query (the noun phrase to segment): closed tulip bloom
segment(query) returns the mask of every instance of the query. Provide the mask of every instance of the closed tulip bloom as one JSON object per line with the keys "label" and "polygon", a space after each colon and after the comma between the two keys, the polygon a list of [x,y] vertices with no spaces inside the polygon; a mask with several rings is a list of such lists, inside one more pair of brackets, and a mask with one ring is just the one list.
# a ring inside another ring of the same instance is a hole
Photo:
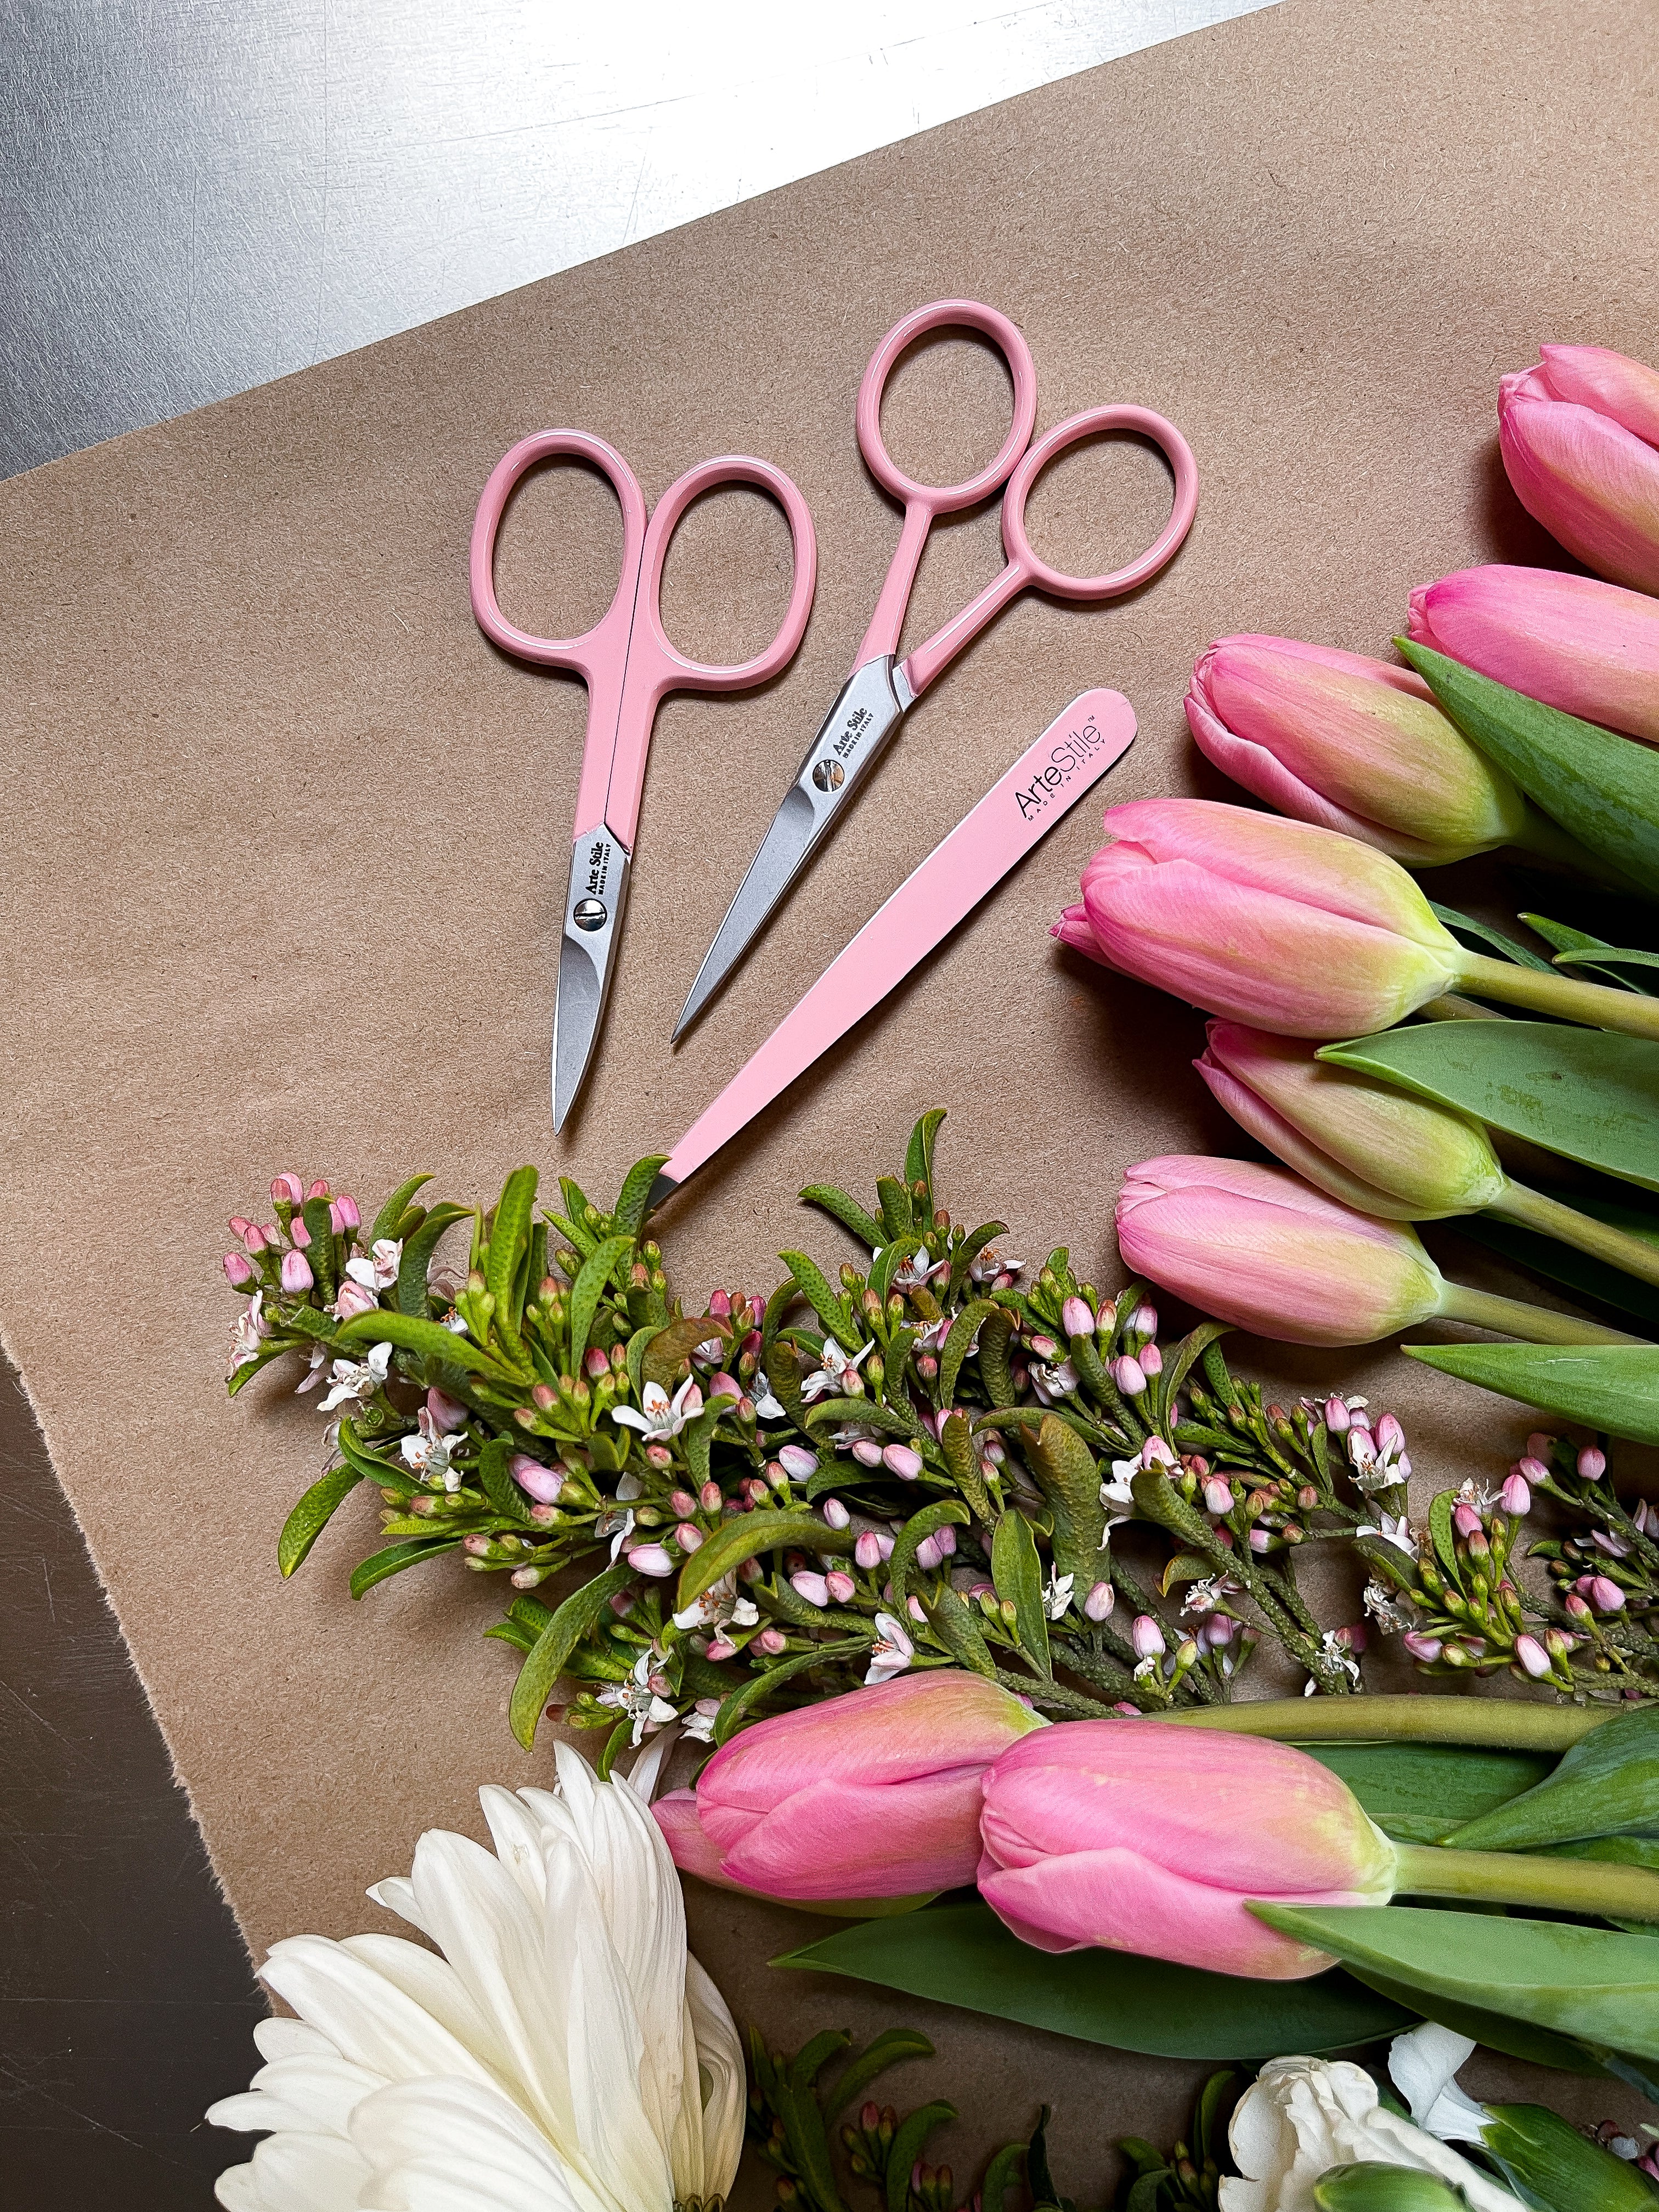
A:
{"label": "closed tulip bloom", "polygon": [[1549,841],[1550,828],[1504,772],[1486,760],[1435,704],[1428,687],[1411,672],[1367,657],[1279,638],[1238,635],[1214,643],[1196,663],[1184,708],[1200,750],[1230,777],[1283,813],[1358,838],[1411,867],[1441,866],[1502,845]]}
{"label": "closed tulip bloom", "polygon": [[902,1677],[763,1721],[718,1750],[700,1775],[696,1791],[674,1793],[653,1807],[678,1864],[708,1879],[776,1899],[815,1900],[915,1895],[971,1883],[977,1863],[981,1776],[1000,1752],[1043,1722],[1012,1692],[978,1675],[942,1669]]}
{"label": "closed tulip bloom", "polygon": [[1545,344],[1539,366],[1500,380],[1498,410],[1500,448],[1510,481],[1524,507],[1570,551],[1600,575],[1640,591],[1659,592],[1659,371],[1608,349]]}
{"label": "closed tulip bloom", "polygon": [[1052,1953],[1097,1946],[1263,1979],[1306,1978],[1330,1965],[1325,1953],[1267,1926],[1247,1911],[1248,1899],[1315,1905],[1386,1904],[1395,1887],[1395,1852],[1338,1777],[1303,1752],[1264,1740],[1170,1727],[1154,1721],[1103,1720],[1065,1723],[1006,1750],[984,1778],[979,1887],[987,1901],[1021,1940]]}
{"label": "closed tulip bloom", "polygon": [[1659,742],[1659,599],[1592,578],[1504,564],[1489,564],[1455,573],[1411,593],[1408,635],[1519,692],[1579,718],[1653,742]]}
{"label": "closed tulip bloom", "polygon": [[1530,1341],[1628,1342],[1633,1340],[1590,1322],[1448,1282],[1406,1222],[1376,1218],[1344,1204],[1281,1168],[1231,1160],[1171,1154],[1129,1169],[1117,1200],[1115,1227],[1125,1264],[1205,1312],[1266,1338],[1310,1345],[1347,1346],[1373,1341],[1437,1316],[1466,1321]]}

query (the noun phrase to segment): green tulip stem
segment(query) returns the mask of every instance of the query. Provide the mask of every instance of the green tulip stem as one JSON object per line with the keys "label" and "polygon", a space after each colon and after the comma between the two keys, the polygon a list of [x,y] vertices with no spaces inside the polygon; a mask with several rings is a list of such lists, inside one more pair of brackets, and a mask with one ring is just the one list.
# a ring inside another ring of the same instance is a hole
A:
{"label": "green tulip stem", "polygon": [[1647,1868],[1608,1862],[1395,1843],[1398,1873],[1395,1894],[1474,1899],[1609,1918],[1659,1922],[1659,1874]]}
{"label": "green tulip stem", "polygon": [[1644,1281],[1659,1285],[1659,1244],[1581,1213],[1554,1199],[1510,1180],[1502,1195],[1485,1210],[1570,1245]]}
{"label": "green tulip stem", "polygon": [[1594,882],[1612,884],[1626,892],[1637,887],[1609,862],[1593,853],[1528,799],[1525,803],[1525,818],[1519,832],[1510,842],[1512,848],[1565,867]]}
{"label": "green tulip stem", "polygon": [[1647,1340],[1555,1310],[1535,1307],[1523,1302],[1480,1291],[1447,1280],[1443,1284],[1438,1317],[1465,1322],[1530,1343],[1564,1345],[1632,1345]]}
{"label": "green tulip stem", "polygon": [[1552,1754],[1564,1753],[1594,1729],[1618,1717],[1618,1707],[1589,1707],[1427,1692],[1263,1699],[1153,1715],[1158,1724],[1219,1730],[1290,1742],[1409,1741],[1459,1745]]}
{"label": "green tulip stem", "polygon": [[1458,966],[1450,988],[1594,1028],[1659,1039],[1659,999],[1584,981],[1559,972],[1537,970],[1497,958],[1470,953],[1457,947]]}

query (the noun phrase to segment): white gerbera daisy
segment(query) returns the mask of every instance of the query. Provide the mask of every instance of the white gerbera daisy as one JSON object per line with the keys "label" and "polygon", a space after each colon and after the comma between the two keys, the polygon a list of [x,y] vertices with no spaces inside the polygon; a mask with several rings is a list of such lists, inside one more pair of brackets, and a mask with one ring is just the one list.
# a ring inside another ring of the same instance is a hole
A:
{"label": "white gerbera daisy", "polygon": [[220,2176],[217,2198],[231,2212],[658,2212],[727,2195],[738,2169],[746,2102],[742,2052],[730,2011],[688,1950],[679,1881],[660,1829],[626,1782],[601,1783],[572,1747],[556,1747],[558,1793],[485,1787],[479,1794],[495,1850],[440,1829],[419,1838],[410,1875],[382,1881],[369,1894],[428,1936],[437,1952],[398,1936],[293,1937],[274,1946],[261,1976],[300,2017],[263,2021],[254,2033],[265,2063],[247,2092],[216,2103],[208,2119],[232,2130],[271,2131],[249,2161]]}

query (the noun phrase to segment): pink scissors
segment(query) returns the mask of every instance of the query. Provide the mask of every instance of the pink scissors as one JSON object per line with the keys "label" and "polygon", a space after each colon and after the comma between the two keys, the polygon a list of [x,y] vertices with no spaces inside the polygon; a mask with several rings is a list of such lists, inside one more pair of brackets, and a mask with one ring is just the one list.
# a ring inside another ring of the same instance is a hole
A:
{"label": "pink scissors", "polygon": [[[920,696],[1007,604],[1030,586],[1073,603],[1097,603],[1123,595],[1152,577],[1174,556],[1191,526],[1197,503],[1197,468],[1187,441],[1168,420],[1138,404],[1107,404],[1080,412],[1031,441],[1036,412],[1036,369],[1025,339],[1012,321],[985,305],[960,299],[933,302],[905,317],[884,337],[865,373],[856,402],[857,437],[866,462],[878,483],[905,507],[902,534],[854,668],[809,749],[706,956],[675,1030],[677,1039],[702,1011],[775,911]],[[884,447],[878,419],[884,387],[901,356],[921,337],[940,328],[964,328],[988,337],[1003,356],[1014,384],[1013,420],[1001,449],[988,467],[963,483],[941,488],[921,484],[899,470]],[[1158,445],[1175,473],[1174,507],[1164,531],[1138,559],[1109,574],[1082,579],[1057,571],[1034,554],[1025,531],[1025,508],[1035,480],[1059,453],[1111,429],[1134,432]],[[896,665],[900,634],[922,554],[935,519],[983,501],[1006,483],[1000,527],[1007,565],[966,608]]]}
{"label": "pink scissors", "polygon": [[[552,1058],[553,1121],[561,1130],[591,1063],[614,973],[653,726],[660,701],[672,691],[733,692],[756,686],[781,672],[794,656],[806,627],[816,586],[816,539],[810,512],[795,483],[777,467],[753,457],[728,455],[703,462],[672,483],[649,518],[639,482],[622,456],[604,440],[576,430],[554,429],[525,438],[507,451],[486,483],[475,517],[470,555],[471,602],[480,628],[501,650],[536,664],[574,671],[586,681],[590,701],[559,961]],[[688,660],[669,641],[661,624],[660,589],[665,554],[678,523],[701,494],[728,483],[752,485],[775,497],[788,520],[793,542],[793,592],[781,624],[768,649],[741,665],[714,665]],[[609,609],[595,627],[576,638],[553,641],[521,631],[501,613],[494,586],[494,549],[501,517],[514,489],[533,465],[557,454],[585,459],[608,479],[622,506],[623,543],[620,580]]]}

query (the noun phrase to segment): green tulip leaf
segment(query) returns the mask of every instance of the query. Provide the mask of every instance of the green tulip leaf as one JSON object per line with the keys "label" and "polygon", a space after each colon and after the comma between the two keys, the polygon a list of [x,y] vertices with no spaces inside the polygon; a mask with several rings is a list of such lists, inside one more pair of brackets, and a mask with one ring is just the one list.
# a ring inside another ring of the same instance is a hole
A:
{"label": "green tulip leaf", "polygon": [[1528,2192],[1528,2198],[1552,2212],[1654,2212],[1656,2199],[1652,2185],[1636,2167],[1579,2132],[1571,2123],[1547,2108],[1534,2105],[1491,2106],[1492,2123],[1482,2131],[1484,2145],[1511,2184]]}
{"label": "green tulip leaf", "polygon": [[1427,683],[1444,712],[1482,752],[1506,771],[1545,812],[1634,887],[1659,883],[1659,751],[1526,697],[1446,656],[1410,641],[1395,640],[1406,660]]}
{"label": "green tulip leaf", "polygon": [[1644,1345],[1556,1347],[1516,1344],[1463,1344],[1440,1346],[1406,1345],[1407,1355],[1448,1374],[1595,1430],[1642,1443],[1659,1445],[1659,1348]]}
{"label": "green tulip leaf", "polygon": [[1473,938],[1476,944],[1471,949],[1483,949],[1516,964],[1527,966],[1541,972],[1549,972],[1552,963],[1500,931],[1449,907],[1430,900],[1430,907],[1436,916],[1455,936]]}
{"label": "green tulip leaf", "polygon": [[1255,2060],[1295,2053],[1316,2054],[1351,2048],[1412,2026],[1414,2014],[1336,1972],[1305,1980],[1278,1982],[1239,1978],[1115,1952],[1091,1949],[1052,1955],[1024,1944],[981,1903],[939,1905],[904,1917],[863,1923],[772,1960],[774,1966],[839,1974],[1109,2047],[1169,2057]]}
{"label": "green tulip leaf", "polygon": [[1495,1021],[1427,1024],[1322,1048],[1317,1056],[1455,1108],[1492,1127],[1647,1188],[1659,1191],[1659,1042],[1560,1024]]}
{"label": "green tulip leaf", "polygon": [[1581,1740],[1551,1772],[1529,1790],[1455,1829],[1449,1838],[1455,1848],[1528,1852],[1594,1838],[1659,1832],[1659,1708],[1645,1707],[1626,1712]]}
{"label": "green tulip leaf", "polygon": [[[1659,1287],[1540,1232],[1487,1215],[1461,1217],[1456,1224],[1457,1233],[1579,1296],[1659,1329]],[[1646,1224],[1636,1233],[1651,1236]],[[1589,1212],[1581,1200],[1576,1200],[1580,1211]]]}
{"label": "green tulip leaf", "polygon": [[1604,2078],[1616,2069],[1606,2050],[1592,2051],[1580,2040],[1435,1993],[1413,1989],[1370,1967],[1351,1962],[1348,1971],[1374,1991],[1395,2002],[1420,2011],[1428,2017],[1492,2051],[1587,2078]]}
{"label": "green tulip leaf", "polygon": [[1532,1791],[1548,1777],[1556,1763],[1553,1756],[1440,1744],[1356,1743],[1306,1743],[1297,1747],[1345,1781],[1370,1819],[1393,1838],[1406,1842],[1432,1844],[1444,1840],[1452,1832]]}
{"label": "green tulip leaf", "polygon": [[1447,1998],[1650,2061],[1659,2057],[1659,1937],[1628,1935],[1565,1922],[1511,1919],[1483,1913],[1397,1906],[1309,1908],[1252,1901],[1249,1909],[1269,1925],[1328,1952],[1346,1966],[1373,1969],[1402,1988]]}
{"label": "green tulip leaf", "polygon": [[1624,974],[1618,964],[1601,964],[1590,957],[1603,952],[1615,963],[1621,958],[1618,951],[1609,942],[1573,927],[1528,911],[1517,917],[1548,943],[1558,955],[1569,953],[1578,956],[1590,975],[1615,988],[1652,994],[1656,986],[1644,982],[1639,975],[1633,976]]}

